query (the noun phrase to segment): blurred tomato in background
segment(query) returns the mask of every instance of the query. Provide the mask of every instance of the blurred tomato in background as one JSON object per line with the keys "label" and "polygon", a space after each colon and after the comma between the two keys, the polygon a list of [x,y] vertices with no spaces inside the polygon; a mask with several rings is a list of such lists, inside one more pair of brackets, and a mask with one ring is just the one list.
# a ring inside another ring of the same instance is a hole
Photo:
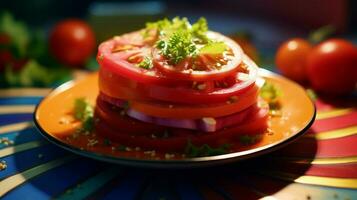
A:
{"label": "blurred tomato in background", "polygon": [[67,19],[56,24],[52,29],[49,38],[49,44],[51,53],[55,56],[58,61],[64,64],[71,66],[78,66],[83,65],[86,61],[93,53],[96,46],[96,41],[95,36],[90,26],[84,21],[77,19]]}

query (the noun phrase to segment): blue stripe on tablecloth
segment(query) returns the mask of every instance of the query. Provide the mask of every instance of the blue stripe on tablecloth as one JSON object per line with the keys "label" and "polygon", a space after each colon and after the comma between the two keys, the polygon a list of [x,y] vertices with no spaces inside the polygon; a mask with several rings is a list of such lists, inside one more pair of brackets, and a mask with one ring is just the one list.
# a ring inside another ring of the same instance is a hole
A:
{"label": "blue stripe on tablecloth", "polygon": [[29,121],[33,119],[33,113],[18,113],[14,114],[0,114],[0,126],[6,125],[14,123],[24,122],[25,121]]}
{"label": "blue stripe on tablecloth", "polygon": [[146,178],[142,173],[137,173],[137,170],[129,172],[127,176],[121,178],[123,179],[118,183],[118,184],[111,187],[113,189],[108,193],[103,197],[99,199],[108,200],[115,199],[126,200],[130,200],[134,199],[137,195],[139,195],[141,187],[144,183]]}
{"label": "blue stripe on tablecloth", "polygon": [[35,96],[31,97],[0,97],[0,105],[21,105],[38,104],[40,102],[43,97],[41,96]]}
{"label": "blue stripe on tablecloth", "polygon": [[75,186],[71,187],[71,193],[66,192],[62,194],[57,197],[54,199],[61,200],[83,199],[90,197],[90,195],[94,193],[100,189],[101,187],[117,177],[119,173],[120,175],[126,171],[122,169],[122,168],[116,165],[108,165],[110,166],[106,168],[101,171],[97,174],[87,179],[82,182],[80,182]]}
{"label": "blue stripe on tablecloth", "polygon": [[67,188],[72,186],[77,183],[87,178],[96,174],[102,168],[100,163],[90,159],[79,158],[63,165],[50,170],[34,178],[19,186],[5,195],[3,199],[13,200],[14,199],[49,199],[54,196],[59,194],[65,192]]}
{"label": "blue stripe on tablecloth", "polygon": [[180,197],[180,199],[194,200],[198,200],[203,199],[203,198],[198,189],[194,187],[192,183],[190,181],[186,180],[187,181],[181,180],[176,182],[176,189]]}
{"label": "blue stripe on tablecloth", "polygon": [[[176,191],[175,190],[174,185],[171,178],[173,177],[173,176],[166,174],[158,174],[160,175],[156,175],[149,178],[147,179],[150,181],[142,191],[137,198],[144,199],[152,200],[161,199],[169,199],[176,200],[180,199]],[[150,174],[149,170],[146,172]]]}
{"label": "blue stripe on tablecloth", "polygon": [[40,164],[42,164],[55,159],[69,153],[67,151],[63,150],[60,148],[50,144],[47,145],[43,146],[42,146],[22,152],[21,152],[14,154],[1,158],[1,160],[6,162],[7,166],[6,170],[1,171],[0,174],[0,180],[12,175],[20,172]]}
{"label": "blue stripe on tablecloth", "polygon": [[44,138],[40,135],[35,127],[30,127],[23,129],[23,130],[11,132],[5,134],[1,134],[0,137],[1,138],[7,138],[15,143],[11,144],[13,145],[10,145],[0,144],[0,149],[2,149],[11,146],[17,145],[28,142],[36,140],[44,140]]}

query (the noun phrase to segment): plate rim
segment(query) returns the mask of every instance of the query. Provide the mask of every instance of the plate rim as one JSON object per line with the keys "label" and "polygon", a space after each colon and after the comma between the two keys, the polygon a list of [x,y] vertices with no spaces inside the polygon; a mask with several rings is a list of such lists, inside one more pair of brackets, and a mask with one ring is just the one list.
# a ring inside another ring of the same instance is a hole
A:
{"label": "plate rim", "polygon": [[[42,103],[48,98],[72,86],[80,80],[70,80],[55,88],[39,102],[36,106],[33,114],[33,118],[35,126],[39,131],[42,136],[46,138],[49,142],[76,154],[79,155],[96,160],[112,163],[135,167],[150,168],[190,168],[207,167],[226,164],[233,162],[240,161],[264,155],[277,150],[291,143],[304,134],[311,127],[315,120],[316,116],[316,106],[310,97],[308,97],[313,108],[313,114],[305,127],[295,134],[282,140],[263,146],[257,148],[236,152],[229,153],[220,155],[190,158],[185,158],[177,160],[166,160],[144,159],[125,157],[117,157],[81,149],[66,143],[58,139],[47,132],[41,127],[37,119],[37,112]],[[284,79],[301,88],[303,87],[294,82],[276,73],[260,68],[258,73],[277,77],[280,79]]]}

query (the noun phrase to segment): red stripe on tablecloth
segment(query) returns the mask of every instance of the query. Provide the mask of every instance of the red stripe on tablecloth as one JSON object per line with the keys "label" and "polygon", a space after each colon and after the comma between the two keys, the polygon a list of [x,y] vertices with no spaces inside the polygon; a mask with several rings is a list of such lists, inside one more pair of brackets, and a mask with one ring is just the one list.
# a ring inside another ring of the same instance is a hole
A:
{"label": "red stripe on tablecloth", "polygon": [[[305,175],[320,176],[328,177],[345,178],[357,178],[357,164],[336,164],[334,165],[313,165],[306,171]],[[297,165],[295,164],[295,166],[299,166]]]}
{"label": "red stripe on tablecloth", "polygon": [[336,129],[344,128],[350,126],[357,125],[357,111],[354,111],[354,112],[344,115],[337,117],[329,118],[320,120],[316,120],[309,131],[307,132],[311,133],[318,132],[330,131]]}
{"label": "red stripe on tablecloth", "polygon": [[317,140],[313,138],[302,138],[282,149],[272,154],[273,156],[280,155],[292,157],[314,158],[314,157],[318,158],[329,157],[340,157],[357,156],[357,135],[352,135],[354,136],[349,136],[340,138],[323,140]]}

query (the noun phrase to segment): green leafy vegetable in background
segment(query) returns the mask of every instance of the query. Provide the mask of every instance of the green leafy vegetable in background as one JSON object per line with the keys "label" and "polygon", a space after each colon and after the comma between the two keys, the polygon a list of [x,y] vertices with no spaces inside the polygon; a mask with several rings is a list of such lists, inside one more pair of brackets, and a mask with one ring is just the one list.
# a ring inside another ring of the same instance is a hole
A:
{"label": "green leafy vegetable in background", "polygon": [[26,54],[26,50],[29,44],[30,40],[30,35],[28,30],[26,26],[22,23],[14,20],[13,16],[9,13],[7,12],[3,12],[0,16],[0,33],[2,34],[6,34],[10,39],[12,43],[9,48],[13,51],[12,52],[15,57],[20,57],[25,55]]}
{"label": "green leafy vegetable in background", "polygon": [[30,31],[24,23],[15,20],[11,14],[7,12],[0,13],[0,37],[9,38],[4,42],[0,43],[0,55],[7,55],[8,59],[0,61],[0,87],[52,87],[71,78],[70,70],[53,59],[47,48],[48,44],[43,30]]}
{"label": "green leafy vegetable in background", "polygon": [[7,86],[16,87],[25,86],[23,87],[38,86],[48,86],[53,83],[55,80],[59,81],[68,78],[68,70],[59,68],[50,70],[41,65],[35,60],[29,60],[25,64],[20,71],[13,71],[10,67],[6,67],[3,78]]}
{"label": "green leafy vegetable in background", "polygon": [[224,154],[228,152],[231,145],[229,144],[225,144],[217,148],[213,148],[206,144],[205,144],[201,146],[195,146],[194,143],[193,145],[189,139],[185,149],[185,154],[189,157],[196,157],[211,156]]}
{"label": "green leafy vegetable in background", "polygon": [[93,118],[94,114],[94,110],[92,106],[87,102],[85,98],[79,98],[75,100],[74,111],[74,117],[82,122],[82,126],[80,130],[78,131],[87,133],[92,131],[94,127],[94,120]]}

